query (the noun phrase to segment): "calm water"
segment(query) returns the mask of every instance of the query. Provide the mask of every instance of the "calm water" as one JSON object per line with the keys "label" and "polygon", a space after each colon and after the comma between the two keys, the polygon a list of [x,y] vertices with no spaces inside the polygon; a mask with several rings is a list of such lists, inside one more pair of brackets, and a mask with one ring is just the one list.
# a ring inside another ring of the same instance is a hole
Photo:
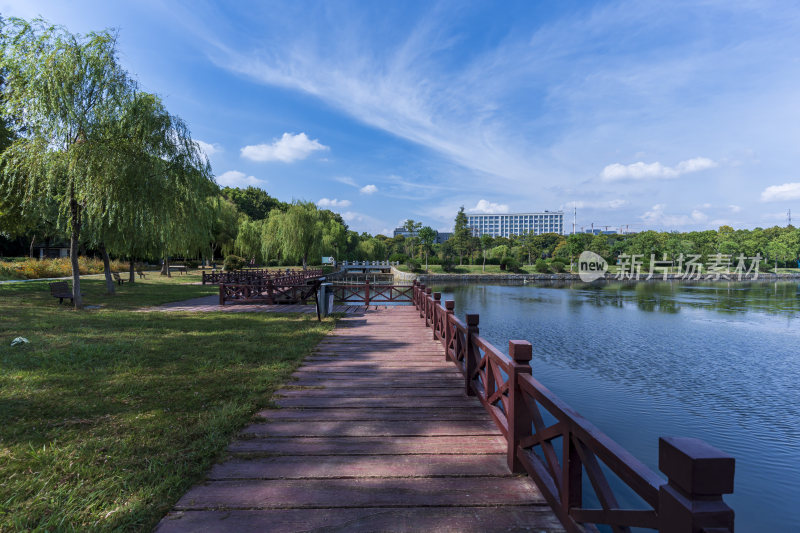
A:
{"label": "calm water", "polygon": [[443,292],[443,299],[455,299],[457,316],[479,312],[481,335],[506,353],[509,339],[526,339],[534,345],[533,373],[536,378],[656,472],[658,436],[688,436],[700,438],[736,457],[735,493],[725,499],[735,510],[737,532],[797,531],[800,523],[800,319],[800,285],[793,283],[734,285],[692,285],[641,283],[565,287],[489,285],[447,285],[433,288]]}

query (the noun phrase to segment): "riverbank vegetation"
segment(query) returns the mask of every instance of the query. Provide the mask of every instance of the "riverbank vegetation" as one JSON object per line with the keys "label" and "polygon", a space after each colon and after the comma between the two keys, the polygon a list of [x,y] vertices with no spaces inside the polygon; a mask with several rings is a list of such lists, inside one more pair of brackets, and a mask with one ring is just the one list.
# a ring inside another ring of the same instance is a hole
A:
{"label": "riverbank vegetation", "polygon": [[[269,313],[190,313],[136,312],[141,307],[216,293],[216,287],[187,284],[200,278],[193,275],[170,278],[156,276],[118,288],[116,296],[106,295],[103,280],[84,280],[82,285],[89,310],[78,313],[49,296],[46,281],[0,285],[0,406],[0,522],[0,531],[45,530],[151,530],[162,516],[191,485],[199,481],[233,436],[288,378],[300,361],[333,325],[332,319],[320,323],[311,315],[280,315]],[[31,342],[11,347],[12,338],[23,336]]]}

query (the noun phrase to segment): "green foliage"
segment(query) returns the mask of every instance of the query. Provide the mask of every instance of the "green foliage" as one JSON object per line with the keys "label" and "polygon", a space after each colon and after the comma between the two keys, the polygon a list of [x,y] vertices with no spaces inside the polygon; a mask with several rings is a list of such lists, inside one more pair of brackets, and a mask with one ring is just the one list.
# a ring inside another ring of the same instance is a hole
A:
{"label": "green foliage", "polygon": [[230,271],[242,269],[247,263],[246,259],[242,257],[234,255],[229,255],[225,257],[223,269],[226,271]]}
{"label": "green foliage", "polygon": [[410,271],[415,272],[417,272],[421,270],[421,266],[420,262],[415,259],[409,259],[406,261],[406,265]]}
{"label": "green foliage", "polygon": [[549,267],[547,263],[544,259],[539,259],[535,261],[534,267],[535,271],[539,273],[547,273],[550,271]]}
{"label": "green foliage", "polygon": [[262,189],[250,186],[245,189],[226,187],[222,188],[221,194],[235,205],[238,211],[245,214],[252,220],[262,220],[267,218],[269,214],[273,209],[286,210],[289,205],[272,197]]}
{"label": "green foliage", "polygon": [[515,272],[520,270],[521,266],[518,260],[513,257],[509,256],[504,256],[500,261],[501,270],[502,268],[508,271]]}
{"label": "green foliage", "polygon": [[454,234],[448,242],[452,241],[453,250],[459,255],[459,264],[463,263],[463,257],[469,250],[472,243],[470,242],[472,237],[470,228],[468,226],[468,220],[463,206],[461,206],[456,216],[455,221]]}
{"label": "green foliage", "polygon": [[409,257],[404,254],[400,253],[394,253],[389,257],[389,261],[392,262],[406,263]]}
{"label": "green foliage", "polygon": [[550,266],[551,270],[555,273],[561,273],[565,271],[565,264],[562,260],[556,259],[555,259],[550,262]]}

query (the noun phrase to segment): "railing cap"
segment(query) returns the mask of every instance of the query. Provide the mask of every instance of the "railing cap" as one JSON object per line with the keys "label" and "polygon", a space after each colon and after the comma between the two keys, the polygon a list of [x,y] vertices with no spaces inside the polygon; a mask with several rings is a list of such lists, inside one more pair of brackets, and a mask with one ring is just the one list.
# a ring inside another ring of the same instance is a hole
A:
{"label": "railing cap", "polygon": [[446,310],[451,311],[455,310],[454,309],[455,304],[454,300],[446,300],[445,302],[445,306]]}
{"label": "railing cap", "polygon": [[466,314],[466,323],[468,327],[477,327],[479,324],[479,314]]}
{"label": "railing cap", "polygon": [[432,289],[430,288],[425,288],[425,293],[429,295],[432,293]]}
{"label": "railing cap", "polygon": [[530,342],[522,340],[509,340],[509,357],[516,362],[526,363],[532,360],[532,346]]}
{"label": "railing cap", "polygon": [[668,477],[670,484],[690,495],[717,495],[733,493],[734,487],[735,458],[699,439],[682,437],[660,437],[659,442],[659,469]]}
{"label": "railing cap", "polygon": [[433,295],[433,299],[438,301],[439,300],[441,299],[441,292],[434,292]]}

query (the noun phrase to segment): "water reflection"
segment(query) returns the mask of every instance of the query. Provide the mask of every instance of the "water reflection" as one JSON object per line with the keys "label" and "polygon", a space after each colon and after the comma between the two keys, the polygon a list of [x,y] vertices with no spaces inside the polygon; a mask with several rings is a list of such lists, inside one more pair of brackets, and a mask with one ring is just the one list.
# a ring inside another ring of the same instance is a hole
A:
{"label": "water reflection", "polygon": [[789,531],[800,519],[800,510],[787,504],[800,498],[800,366],[796,348],[800,342],[800,289],[797,283],[687,284],[653,282],[633,284],[622,283],[549,285],[449,285],[434,288],[446,299],[456,299],[456,314],[479,313],[481,334],[504,351],[510,338],[530,340],[534,346],[533,375],[653,469],[657,469],[657,438],[661,435],[697,436],[737,457],[736,494],[728,500],[736,509],[738,531]]}

